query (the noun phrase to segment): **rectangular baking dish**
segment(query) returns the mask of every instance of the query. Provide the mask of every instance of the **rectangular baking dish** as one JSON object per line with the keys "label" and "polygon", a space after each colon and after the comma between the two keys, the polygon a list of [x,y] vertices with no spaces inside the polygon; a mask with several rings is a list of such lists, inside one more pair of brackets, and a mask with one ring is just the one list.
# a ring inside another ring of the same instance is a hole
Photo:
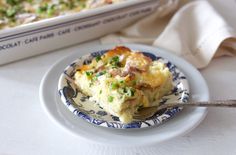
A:
{"label": "rectangular baking dish", "polygon": [[86,41],[97,38],[109,33],[117,31],[130,24],[134,22],[138,19],[147,15],[151,13],[160,6],[160,0],[131,0],[116,4],[104,6],[102,7],[84,11],[74,14],[56,17],[35,22],[24,25],[22,25],[12,28],[0,30],[0,65],[24,58],[40,54],[58,49],[69,46]]}

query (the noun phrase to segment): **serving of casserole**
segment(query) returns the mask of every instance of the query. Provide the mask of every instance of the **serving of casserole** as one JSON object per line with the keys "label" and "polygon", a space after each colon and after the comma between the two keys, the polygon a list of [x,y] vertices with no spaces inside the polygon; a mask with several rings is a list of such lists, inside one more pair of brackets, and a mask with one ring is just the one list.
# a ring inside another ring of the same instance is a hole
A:
{"label": "serving of casserole", "polygon": [[136,111],[140,108],[144,107],[155,106],[151,103],[159,103],[154,101],[160,100],[163,96],[168,94],[172,89],[172,76],[168,68],[162,63],[157,61],[153,61],[148,57],[138,51],[133,51],[126,47],[122,46],[118,46],[110,50],[103,55],[102,56],[98,56],[92,60],[90,64],[86,64],[78,67],[77,71],[74,76],[76,84],[83,93],[93,98],[90,98],[96,102],[109,113],[114,115],[118,117],[124,123],[129,123],[133,120],[133,116]]}
{"label": "serving of casserole", "polygon": [[[144,120],[132,119],[138,111],[144,107],[157,106],[167,103],[178,102],[187,102],[189,98],[189,89],[188,82],[185,75],[171,62],[161,56],[166,54],[158,48],[150,47],[142,45],[132,44],[124,44],[122,45],[100,45],[83,49],[78,49],[77,53],[70,60],[71,63],[63,70],[58,82],[58,90],[60,98],[65,107],[75,115],[80,118],[84,119],[86,121],[99,126],[125,129],[126,128],[143,128],[158,125],[172,117],[182,109],[181,107],[176,107],[165,109]],[[73,61],[74,58],[79,58]]]}

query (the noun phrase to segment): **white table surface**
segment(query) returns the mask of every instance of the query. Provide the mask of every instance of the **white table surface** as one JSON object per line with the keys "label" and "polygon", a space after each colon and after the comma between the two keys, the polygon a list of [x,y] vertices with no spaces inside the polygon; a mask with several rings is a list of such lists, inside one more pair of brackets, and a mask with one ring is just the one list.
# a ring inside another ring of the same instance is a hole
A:
{"label": "white table surface", "polygon": [[[79,138],[60,128],[51,121],[43,110],[39,98],[39,87],[41,79],[50,66],[59,59],[72,53],[74,49],[79,46],[90,46],[94,44],[98,44],[98,40],[84,45],[80,45],[54,52],[9,64],[0,67],[0,155],[10,155],[53,154],[61,155],[80,154],[92,155],[109,154],[145,155],[168,154],[179,154],[184,155],[195,154],[220,155],[225,154],[236,155],[236,149],[235,145],[236,141],[236,110],[224,108],[210,108],[208,114],[204,121],[195,129],[191,132],[183,136],[175,138],[166,142],[153,145],[154,146],[123,148],[118,146],[114,147],[94,143],[86,142]],[[221,57],[212,61],[209,66],[201,71],[207,82],[212,99],[222,99],[227,98],[236,99],[236,57]],[[213,5],[225,18],[236,30],[236,1],[232,0],[225,1],[219,0],[209,0]]]}

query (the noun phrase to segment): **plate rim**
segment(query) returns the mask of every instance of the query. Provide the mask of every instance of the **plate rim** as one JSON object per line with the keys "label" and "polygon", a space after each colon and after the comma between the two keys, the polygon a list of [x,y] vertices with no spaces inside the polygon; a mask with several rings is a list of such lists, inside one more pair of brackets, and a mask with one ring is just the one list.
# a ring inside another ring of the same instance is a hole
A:
{"label": "plate rim", "polygon": [[[80,135],[76,132],[71,130],[68,126],[63,125],[60,121],[48,108],[45,98],[43,90],[45,90],[45,82],[49,79],[47,79],[53,70],[54,69],[55,70],[57,66],[59,66],[62,62],[67,60],[74,56],[78,55],[78,52],[75,52],[59,60],[53,65],[48,69],[41,81],[39,91],[39,95],[42,107],[52,121],[67,131],[68,131],[73,134],[91,142],[91,141],[95,142],[91,139],[90,139],[84,135]],[[205,92],[205,96],[204,97],[207,101],[209,98],[209,91],[205,80],[202,76],[200,72],[192,65],[185,60],[173,54],[168,52],[163,57],[163,50],[164,52],[169,51],[158,47],[156,47],[139,44],[120,44],[126,46],[133,48],[133,47],[140,48],[144,48],[149,50],[153,50],[156,52],[158,51],[162,57],[174,63],[179,69],[184,72],[182,69],[182,67],[178,67],[178,65],[173,61],[170,59],[177,59],[182,61],[182,63],[189,65],[188,67],[194,70],[194,72],[198,74],[201,78],[201,83],[202,81]],[[197,109],[201,109],[201,115],[199,116],[197,121],[183,130],[181,132],[177,132],[174,134],[168,136],[170,137],[163,138],[158,140],[152,140],[148,142],[144,141],[146,142],[143,143],[139,145],[148,145],[155,143],[153,142],[162,142],[181,135],[185,134],[189,132],[193,129],[200,124],[200,123],[205,117],[207,113],[207,108],[195,108]],[[116,44],[108,44],[106,45],[94,45],[93,48],[89,47],[81,48],[78,47],[77,50],[82,49],[87,49],[88,51],[94,49],[94,47],[105,49],[103,48],[109,48],[113,46],[116,46]],[[114,145],[118,145],[115,143],[107,143],[105,144]],[[97,141],[97,143],[101,143],[103,144],[106,142],[102,141]],[[166,58],[167,56],[171,56],[173,58]],[[135,146],[136,146],[140,144],[135,144]],[[191,88],[190,86],[190,90],[191,92]],[[57,81],[56,84],[57,86]]]}

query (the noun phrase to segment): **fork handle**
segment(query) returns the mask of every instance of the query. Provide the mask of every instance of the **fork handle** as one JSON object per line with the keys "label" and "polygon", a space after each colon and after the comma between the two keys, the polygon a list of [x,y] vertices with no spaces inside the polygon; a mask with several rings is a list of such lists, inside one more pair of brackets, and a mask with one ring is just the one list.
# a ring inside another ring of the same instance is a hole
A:
{"label": "fork handle", "polygon": [[166,103],[158,107],[158,109],[161,109],[173,107],[185,107],[190,106],[207,107],[236,107],[236,100],[217,100],[215,101],[201,101],[193,102],[195,101],[190,102],[192,101],[185,103]]}

